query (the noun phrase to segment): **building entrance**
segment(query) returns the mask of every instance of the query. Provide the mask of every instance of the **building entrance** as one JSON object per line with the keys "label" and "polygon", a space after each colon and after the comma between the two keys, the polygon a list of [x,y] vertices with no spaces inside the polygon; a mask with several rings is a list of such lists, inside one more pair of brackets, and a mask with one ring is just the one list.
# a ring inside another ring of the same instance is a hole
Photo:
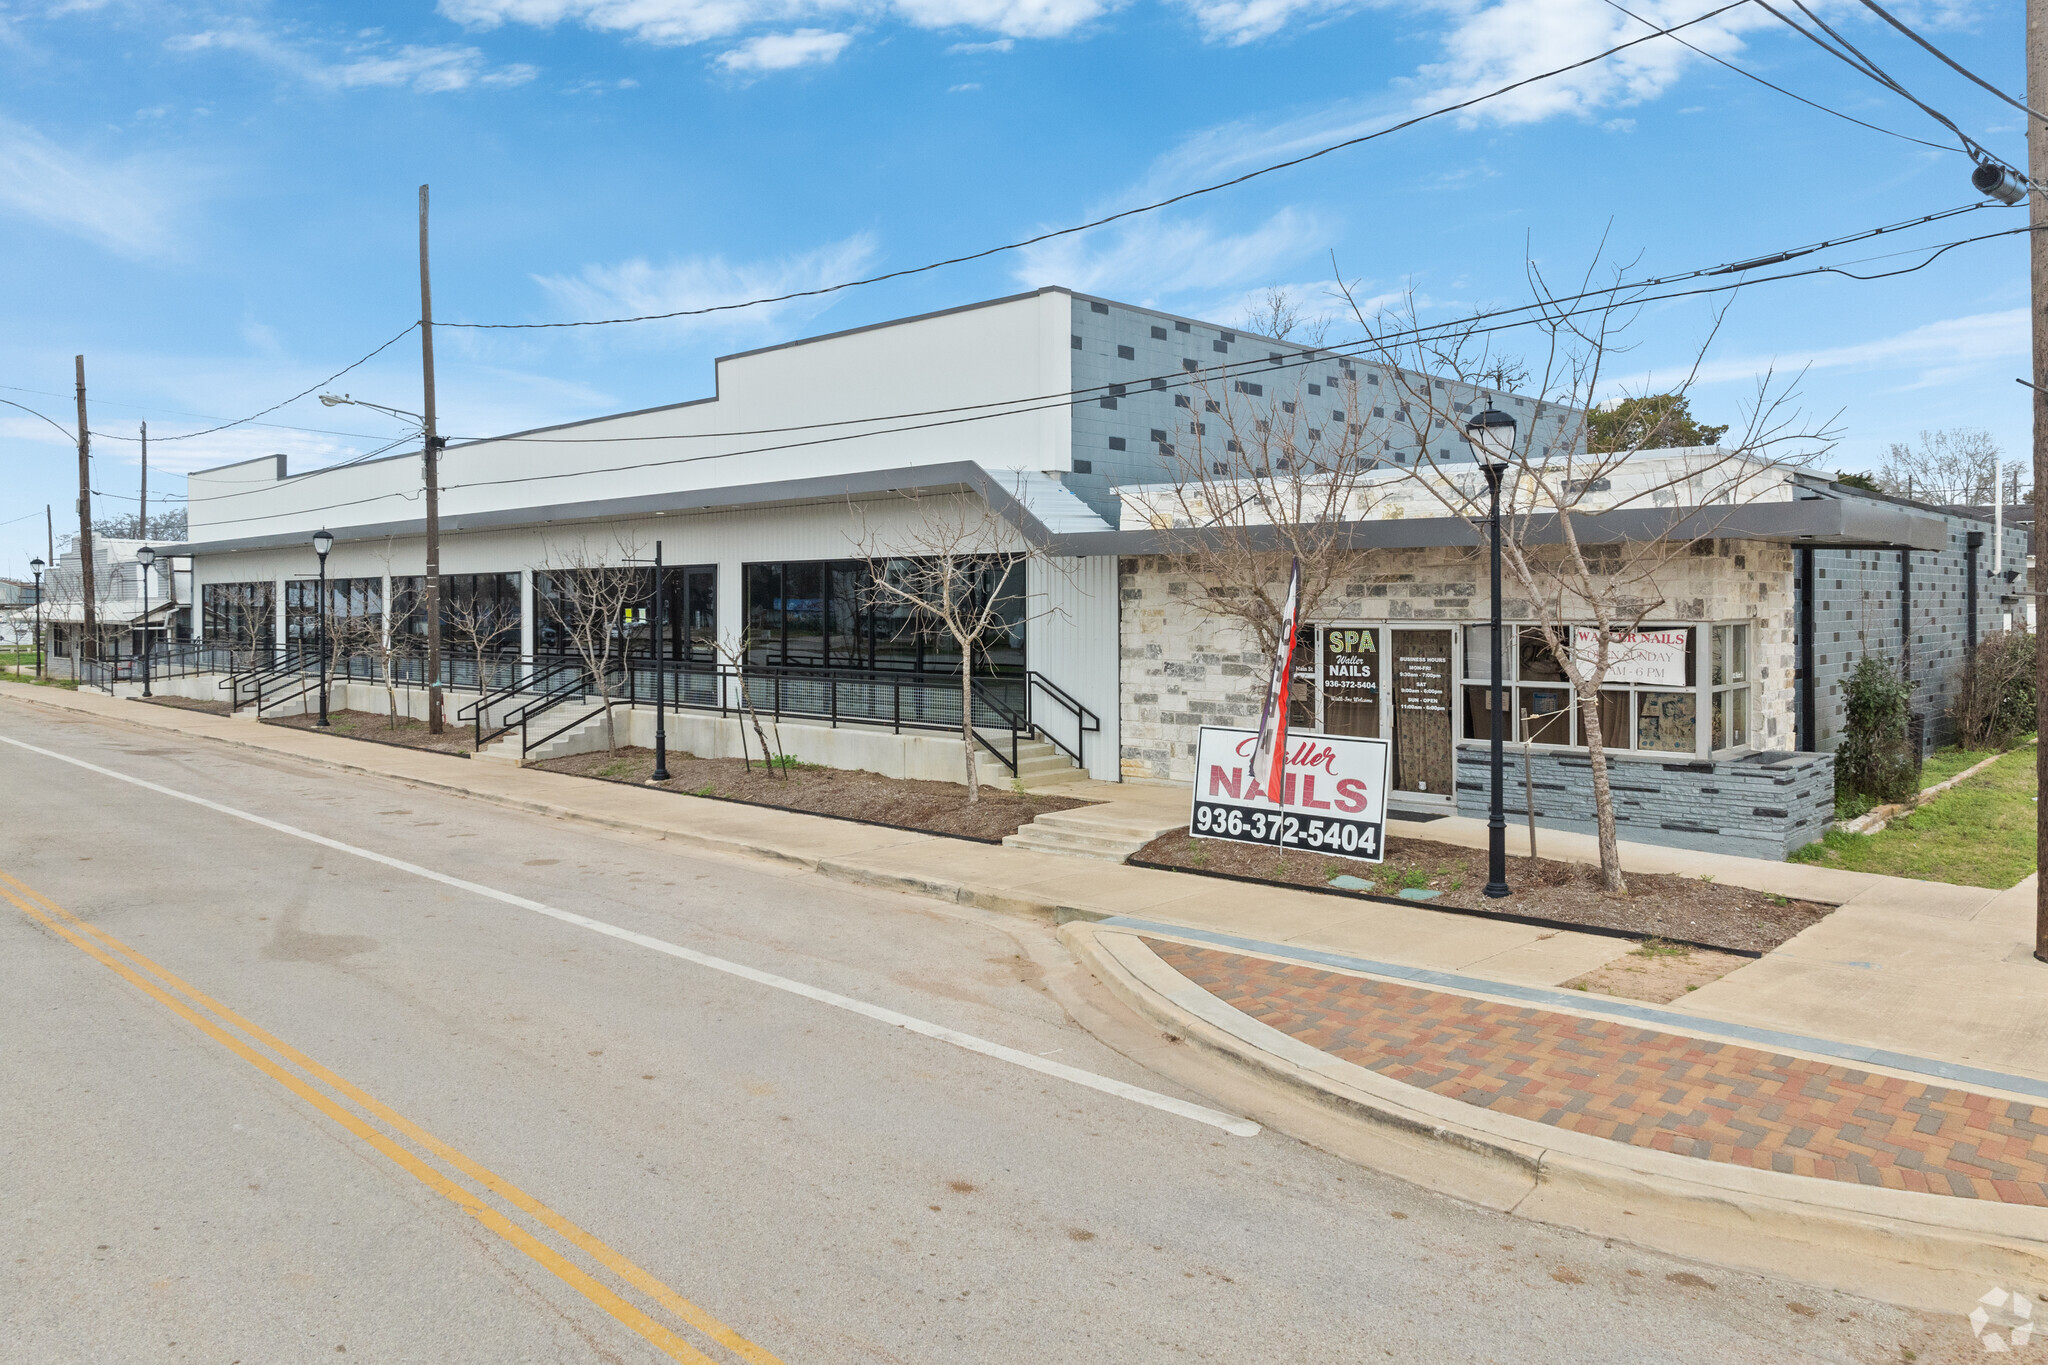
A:
{"label": "building entrance", "polygon": [[1451,630],[1319,623],[1305,627],[1295,660],[1293,725],[1335,735],[1392,739],[1393,797],[1404,809],[1450,808],[1455,793],[1452,711],[1454,635]]}

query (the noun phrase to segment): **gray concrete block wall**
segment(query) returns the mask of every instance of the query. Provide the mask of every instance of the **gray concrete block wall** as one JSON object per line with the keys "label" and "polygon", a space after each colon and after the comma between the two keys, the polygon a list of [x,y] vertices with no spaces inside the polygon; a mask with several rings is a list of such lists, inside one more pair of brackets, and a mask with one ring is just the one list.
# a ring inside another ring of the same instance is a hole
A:
{"label": "gray concrete block wall", "polygon": [[[1955,701],[1968,651],[1967,532],[1981,530],[1986,539],[1977,556],[1978,640],[2002,627],[2001,612],[2014,612],[2016,628],[2024,628],[2024,601],[2002,606],[2000,598],[2024,588],[2024,573],[2010,586],[1994,573],[1990,523],[1948,514],[1947,548],[1936,552],[1910,551],[1910,647],[1904,651],[1914,692],[1914,709],[1926,718],[1926,743],[1934,745],[1950,742],[1954,725],[1948,713]],[[1897,662],[1902,652],[1900,550],[1815,548],[1814,622],[1815,748],[1833,751],[1846,721],[1845,679],[1867,653]],[[2005,568],[2024,570],[2028,548],[2025,528],[2005,530]]]}
{"label": "gray concrete block wall", "polygon": [[[1172,382],[1190,359],[1201,367],[1250,364],[1227,379],[1211,376],[1211,396],[1239,378],[1260,384],[1264,391],[1254,404],[1295,401],[1306,416],[1322,408],[1349,410],[1343,369],[1348,366],[1357,373],[1357,409],[1365,415],[1369,438],[1399,463],[1412,462],[1416,448],[1413,430],[1393,417],[1397,404],[1384,366],[1365,359],[1272,365],[1272,355],[1292,362],[1308,348],[1208,323],[1078,295],[1072,301],[1071,387],[1077,392],[1115,384],[1125,384],[1124,394],[1081,397],[1073,406],[1073,457],[1090,468],[1061,475],[1063,483],[1115,525],[1118,509],[1113,489],[1123,485],[1164,482],[1175,478],[1175,457],[1162,454],[1152,432],[1165,432],[1169,444],[1184,441],[1190,422],[1204,421],[1211,444],[1222,450],[1221,419],[1202,413],[1202,389]],[[1562,419],[1555,408],[1539,419],[1533,401],[1509,395],[1496,400],[1528,428],[1536,423],[1538,445],[1554,442]],[[1442,401],[1448,409],[1481,407],[1491,394],[1468,385],[1444,380]],[[1461,428],[1447,428],[1429,445],[1450,463],[1473,458]],[[1177,393],[1192,400],[1188,409],[1174,406]],[[1168,388],[1153,388],[1155,377],[1167,377]],[[1376,406],[1389,415],[1370,416]]]}
{"label": "gray concrete block wall", "polygon": [[[1619,839],[1775,860],[1820,837],[1833,817],[1833,755],[1764,752],[1729,761],[1669,762],[1629,755],[1608,757]],[[1592,833],[1597,829],[1589,756],[1551,750],[1530,755],[1530,768],[1538,827]],[[1461,745],[1457,755],[1457,810],[1461,816],[1486,819],[1490,801],[1490,759],[1486,747]],[[1520,850],[1514,828],[1527,820],[1523,754],[1509,747],[1504,796],[1512,850]]]}

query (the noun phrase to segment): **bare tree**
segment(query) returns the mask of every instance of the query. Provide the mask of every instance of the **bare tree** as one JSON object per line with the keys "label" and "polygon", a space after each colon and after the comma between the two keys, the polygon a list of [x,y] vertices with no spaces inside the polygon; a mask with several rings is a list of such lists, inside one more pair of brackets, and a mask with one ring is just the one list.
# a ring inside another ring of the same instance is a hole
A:
{"label": "bare tree", "polygon": [[975,724],[975,664],[1011,623],[1033,615],[1026,589],[1029,562],[1042,554],[982,498],[969,493],[899,493],[904,518],[886,535],[867,523],[868,505],[856,502],[852,509],[862,525],[854,544],[867,569],[862,595],[869,611],[896,606],[907,609],[911,629],[924,628],[951,641],[960,658],[961,728],[965,777],[970,805],[981,800]]}
{"label": "bare tree", "polygon": [[715,635],[711,641],[715,651],[731,670],[738,689],[740,707],[744,717],[740,729],[743,763],[751,772],[751,758],[746,742],[745,728],[747,723],[751,724],[764,756],[764,765],[779,778],[787,777],[788,760],[782,753],[778,743],[772,746],[755,707],[748,684],[747,669],[753,643],[751,633],[744,629],[731,639]]}
{"label": "bare tree", "polygon": [[629,565],[638,555],[638,547],[619,540],[610,546],[594,546],[586,538],[569,545],[550,545],[542,563],[552,590],[543,598],[544,608],[584,665],[591,687],[598,693],[604,715],[608,753],[617,749],[614,709],[617,684],[613,671],[624,663],[633,628],[628,613],[647,596],[640,572]]}
{"label": "bare tree", "polygon": [[1166,532],[1173,571],[1202,585],[1203,594],[1191,604],[1207,615],[1229,619],[1256,638],[1262,656],[1271,657],[1276,647],[1292,562],[1301,564],[1300,618],[1308,621],[1324,613],[1357,565],[1347,521],[1361,520],[1376,504],[1375,474],[1383,457],[1359,392],[1359,375],[1348,358],[1327,357],[1276,368],[1255,362],[1204,375],[1186,389],[1189,415],[1178,423],[1163,451],[1172,472],[1172,482],[1126,493],[1153,528]]}
{"label": "bare tree", "polygon": [[1241,331],[1278,340],[1295,340],[1312,347],[1321,345],[1328,328],[1328,317],[1311,314],[1297,295],[1283,286],[1268,285],[1258,300],[1247,307],[1240,323]]}
{"label": "bare tree", "polygon": [[444,628],[452,635],[453,647],[473,658],[479,695],[486,695],[491,689],[488,679],[490,662],[508,643],[517,641],[521,623],[516,599],[508,605],[501,596],[486,596],[474,588],[466,594],[445,591],[442,599]]}
{"label": "bare tree", "polygon": [[[210,639],[221,638],[229,650],[232,671],[240,672],[255,667],[272,641],[275,624],[274,586],[266,581],[209,585],[200,591]],[[221,630],[218,636],[211,634],[217,626]]]}
{"label": "bare tree", "polygon": [[[1783,491],[1789,469],[1809,464],[1832,446],[1833,432],[1804,422],[1792,408],[1790,387],[1765,374],[1732,441],[1701,448],[1653,451],[1625,436],[1611,449],[1588,450],[1587,413],[1610,384],[1606,362],[1620,351],[1632,315],[1628,292],[1616,287],[1589,306],[1561,300],[1532,264],[1529,272],[1543,354],[1532,374],[1535,401],[1511,448],[1486,453],[1506,466],[1501,483],[1504,590],[1520,597],[1503,615],[1529,617],[1542,652],[1571,688],[1590,765],[1604,889],[1625,894],[1616,833],[1603,690],[1616,668],[1655,647],[1636,637],[1657,616],[1695,614],[1667,599],[1667,568],[1711,545],[1729,509]],[[1411,297],[1402,312],[1371,317],[1354,308],[1396,393],[1388,399],[1415,452],[1414,464],[1403,467],[1403,492],[1467,522],[1479,547],[1489,542],[1486,478],[1463,445],[1471,404],[1454,402],[1443,378],[1482,385],[1495,364],[1470,323],[1425,328]],[[1625,541],[1599,524],[1599,514],[1622,509],[1648,509],[1664,513],[1653,535]],[[1659,392],[1682,399],[1689,393],[1722,316],[1717,314],[1682,384]],[[1568,293],[1581,299],[1593,290],[1592,271]]]}
{"label": "bare tree", "polygon": [[1874,479],[1885,493],[1934,503],[1989,504],[1995,499],[2001,448],[1989,430],[1961,427],[1934,431],[1922,430],[1917,446],[1892,443]]}

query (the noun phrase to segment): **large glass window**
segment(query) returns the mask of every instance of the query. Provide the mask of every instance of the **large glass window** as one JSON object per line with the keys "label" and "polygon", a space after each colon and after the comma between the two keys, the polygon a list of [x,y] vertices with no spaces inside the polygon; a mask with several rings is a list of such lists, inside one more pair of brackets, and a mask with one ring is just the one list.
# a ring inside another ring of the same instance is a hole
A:
{"label": "large glass window", "polygon": [[[1603,748],[1692,755],[1701,752],[1701,725],[1708,726],[1706,749],[1711,752],[1747,747],[1751,741],[1752,689],[1750,628],[1746,623],[1710,626],[1648,626],[1615,646],[1597,708]],[[1561,661],[1537,626],[1508,626],[1512,634],[1504,651],[1504,689],[1511,700],[1504,738],[1538,744],[1586,747],[1587,727]],[[1490,738],[1490,627],[1465,627],[1463,737],[1470,741]],[[1589,627],[1572,627],[1567,648],[1588,649]]]}
{"label": "large glass window", "polygon": [[201,590],[202,631],[206,641],[242,647],[270,644],[275,636],[275,596],[272,582],[206,583]]}
{"label": "large glass window", "polygon": [[[796,561],[744,565],[748,659],[763,666],[819,667],[951,672],[959,669],[959,647],[951,635],[936,619],[893,594],[877,589],[865,561]],[[994,625],[977,649],[976,670],[1000,673],[1020,672],[1024,665],[1026,613],[1023,570],[1012,561],[990,562],[979,571],[974,589],[980,600],[995,599]],[[907,581],[911,561],[889,560],[883,571],[899,582]]]}

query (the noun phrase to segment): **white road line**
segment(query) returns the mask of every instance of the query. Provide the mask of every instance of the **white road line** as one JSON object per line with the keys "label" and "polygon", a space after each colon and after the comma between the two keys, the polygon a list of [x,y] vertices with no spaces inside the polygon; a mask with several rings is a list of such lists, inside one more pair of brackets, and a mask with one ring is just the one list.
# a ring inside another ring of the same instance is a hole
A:
{"label": "white road line", "polygon": [[2,735],[0,742],[371,862],[525,910],[778,990],[853,1013],[1061,1080],[1209,1125],[1241,1138],[1258,1135],[1261,1126],[1250,1121],[1060,1063],[859,1000],[713,956],[637,932],[355,846]]}

